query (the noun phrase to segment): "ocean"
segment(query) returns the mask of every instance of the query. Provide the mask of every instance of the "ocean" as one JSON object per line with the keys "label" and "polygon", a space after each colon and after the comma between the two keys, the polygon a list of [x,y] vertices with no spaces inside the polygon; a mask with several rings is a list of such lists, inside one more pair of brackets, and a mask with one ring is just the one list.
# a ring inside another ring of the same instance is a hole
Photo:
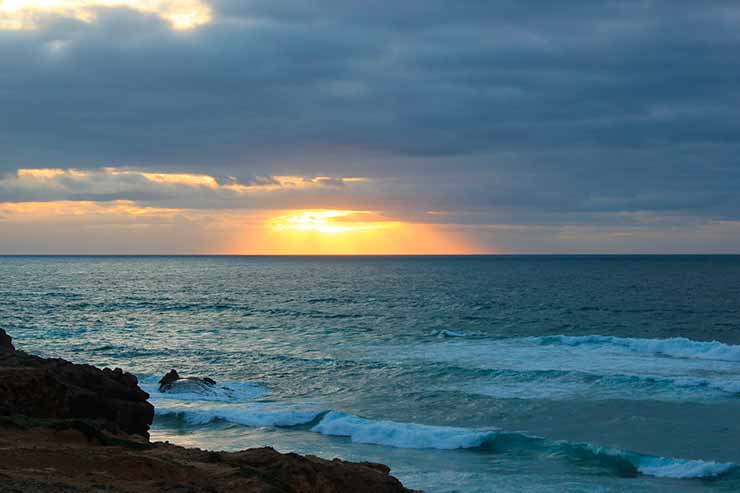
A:
{"label": "ocean", "polygon": [[[99,366],[120,367],[137,375],[157,410],[151,438],[204,449],[231,450],[268,445],[280,451],[385,463],[406,486],[432,492],[589,492],[740,491],[740,256],[473,256],[469,257],[0,257],[0,323],[21,350]],[[209,395],[158,394],[156,380],[173,367],[184,375],[207,376],[219,381],[218,389]]]}

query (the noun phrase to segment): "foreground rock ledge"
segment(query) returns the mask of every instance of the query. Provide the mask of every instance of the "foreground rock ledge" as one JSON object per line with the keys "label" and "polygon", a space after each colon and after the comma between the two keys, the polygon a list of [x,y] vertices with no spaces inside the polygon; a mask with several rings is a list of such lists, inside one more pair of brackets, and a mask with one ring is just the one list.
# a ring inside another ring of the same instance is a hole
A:
{"label": "foreground rock ledge", "polygon": [[[104,491],[127,492],[215,492],[304,493],[411,493],[381,464],[347,462],[293,454],[282,454],[270,448],[253,449],[230,453],[185,448],[165,443],[149,443],[147,431],[153,417],[145,394],[137,385],[134,377],[119,370],[104,370],[59,360],[47,360],[15,351],[8,336],[0,328],[0,492],[81,492]],[[88,402],[91,408],[80,407],[80,402]]]}
{"label": "foreground rock ledge", "polygon": [[21,415],[36,418],[61,419],[83,419],[94,421],[99,428],[115,433],[119,432],[147,437],[154,415],[154,408],[147,400],[150,396],[139,387],[136,377],[119,369],[99,369],[93,366],[74,364],[62,359],[46,359],[15,350],[10,337],[0,328],[0,416]]}

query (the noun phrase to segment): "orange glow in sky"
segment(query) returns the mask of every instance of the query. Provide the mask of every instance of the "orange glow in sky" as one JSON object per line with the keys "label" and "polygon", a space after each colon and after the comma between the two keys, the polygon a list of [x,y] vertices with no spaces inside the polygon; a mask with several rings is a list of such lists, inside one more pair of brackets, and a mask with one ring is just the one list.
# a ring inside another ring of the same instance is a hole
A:
{"label": "orange glow in sky", "polygon": [[251,238],[245,238],[245,243],[238,248],[247,249],[246,242],[252,241],[252,243],[266,249],[265,253],[284,254],[312,255],[415,254],[460,254],[473,252],[475,249],[461,237],[447,234],[438,226],[426,224],[418,224],[395,220],[390,220],[373,211],[341,210],[322,209],[324,210],[299,210],[280,212],[266,219],[263,231]]}
{"label": "orange glow in sky", "polygon": [[0,235],[18,251],[28,251],[22,239],[35,235],[49,235],[56,240],[48,245],[57,245],[41,253],[78,253],[83,244],[85,253],[160,253],[288,255],[346,255],[455,254],[475,253],[480,251],[462,235],[440,225],[411,223],[399,220],[391,220],[376,211],[319,209],[282,211],[191,209],[141,206],[134,202],[121,200],[109,202],[67,201],[0,203]]}

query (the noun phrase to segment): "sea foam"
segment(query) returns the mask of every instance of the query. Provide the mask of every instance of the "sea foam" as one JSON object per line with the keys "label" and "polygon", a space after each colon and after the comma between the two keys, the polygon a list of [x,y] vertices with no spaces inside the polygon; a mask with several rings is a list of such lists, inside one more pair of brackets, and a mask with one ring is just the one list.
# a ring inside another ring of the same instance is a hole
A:
{"label": "sea foam", "polygon": [[247,406],[229,406],[221,405],[217,406],[165,405],[155,407],[155,411],[158,416],[174,416],[184,420],[188,425],[203,425],[219,420],[250,427],[290,427],[310,423],[316,419],[322,414],[323,410],[301,408],[271,403],[254,403]]}
{"label": "sea foam", "polygon": [[638,471],[644,474],[656,477],[683,479],[715,477],[726,473],[735,468],[735,464],[710,461],[677,459],[661,457],[652,457],[642,456],[637,460],[635,465]]}
{"label": "sea foam", "polygon": [[168,400],[191,401],[232,402],[247,402],[270,394],[270,390],[263,385],[251,382],[227,381],[219,382],[202,393],[187,392],[179,393],[163,393],[159,392],[159,385],[153,377],[143,379],[140,385],[146,392],[150,394],[150,401],[155,403],[163,399]]}
{"label": "sea foam", "polygon": [[697,341],[682,337],[662,339],[649,339],[594,335],[576,336],[557,335],[555,336],[534,337],[530,339],[540,344],[547,345],[583,346],[600,347],[614,347],[625,348],[631,351],[639,353],[656,354],[678,358],[684,358],[740,362],[740,346],[726,344],[716,341],[707,342]]}

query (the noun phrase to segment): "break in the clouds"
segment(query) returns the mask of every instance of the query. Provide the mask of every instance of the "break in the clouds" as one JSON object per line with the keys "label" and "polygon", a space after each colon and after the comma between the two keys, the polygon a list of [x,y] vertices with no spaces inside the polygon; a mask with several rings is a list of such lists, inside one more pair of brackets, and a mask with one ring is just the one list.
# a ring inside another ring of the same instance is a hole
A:
{"label": "break in the clouds", "polygon": [[[0,202],[88,201],[102,204],[119,200],[145,208],[250,211],[308,208],[372,210],[398,221],[442,225],[468,237],[483,251],[740,251],[740,116],[735,110],[740,94],[740,5],[733,1],[567,1],[563,2],[410,0],[402,2],[239,0],[142,1],[132,0],[5,0],[0,11]],[[48,178],[28,174],[33,170],[63,170]],[[280,177],[300,180],[300,186],[282,182]],[[182,182],[199,176],[204,182]]]}

